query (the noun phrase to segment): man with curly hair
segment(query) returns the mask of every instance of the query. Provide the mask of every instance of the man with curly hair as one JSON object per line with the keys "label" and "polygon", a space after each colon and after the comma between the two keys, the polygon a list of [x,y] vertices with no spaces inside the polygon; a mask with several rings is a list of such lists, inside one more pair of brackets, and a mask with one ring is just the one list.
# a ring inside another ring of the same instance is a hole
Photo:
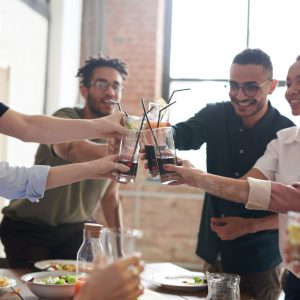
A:
{"label": "man with curly hair", "polygon": [[[25,199],[12,200],[9,205],[3,209],[4,217],[1,224],[0,231],[1,239],[4,246],[9,267],[23,267],[30,266],[36,261],[50,259],[75,259],[77,251],[82,243],[82,231],[84,222],[93,221],[93,215],[100,201],[107,225],[113,227],[121,224],[118,198],[119,188],[118,183],[102,180],[87,180],[46,191],[43,199],[38,203],[33,204]],[[115,58],[104,57],[99,54],[97,58],[90,57],[79,70],[77,75],[80,79],[80,92],[85,101],[84,107],[62,108],[55,112],[53,116],[71,119],[92,119],[106,116],[112,114],[115,109],[115,104],[120,102],[124,83],[128,74],[126,64],[120,60]],[[83,162],[100,158],[107,154],[107,148],[106,141],[98,139],[76,141],[58,144],[40,144],[35,157],[35,165],[43,165],[58,166],[78,162]]]}

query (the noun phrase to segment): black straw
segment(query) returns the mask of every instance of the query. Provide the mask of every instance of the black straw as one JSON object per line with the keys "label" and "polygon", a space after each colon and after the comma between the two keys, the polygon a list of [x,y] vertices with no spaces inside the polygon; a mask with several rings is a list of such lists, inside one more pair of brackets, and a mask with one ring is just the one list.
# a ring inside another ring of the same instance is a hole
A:
{"label": "black straw", "polygon": [[148,117],[146,112],[145,105],[143,99],[141,99],[142,105],[143,106],[144,114],[146,118],[148,125],[150,129],[156,145],[157,149],[159,153],[160,157],[162,157],[162,155],[159,148],[157,141],[152,128]]}
{"label": "black straw", "polygon": [[[137,147],[140,137],[140,136],[142,129],[145,117],[145,114],[144,114],[142,119],[138,135],[137,139],[133,153],[131,161],[132,164],[133,161],[135,152],[136,152]],[[154,106],[146,113],[147,115],[154,107]]]}
{"label": "black straw", "polygon": [[[122,107],[121,109],[121,104],[119,102],[112,100],[110,100],[108,101],[118,106],[120,112],[123,112]],[[128,113],[126,112],[124,112],[126,116],[128,117]]]}
{"label": "black straw", "polygon": [[165,110],[169,107],[175,103],[177,102],[175,101],[162,108],[159,112],[157,124],[157,129],[159,126],[159,124],[163,117],[162,115],[161,117],[161,113],[164,109]]}
{"label": "black straw", "polygon": [[175,93],[181,91],[191,90],[189,89],[191,88],[184,88],[186,89],[182,89],[174,90],[171,95],[169,99],[168,98],[168,102],[169,104],[174,94]]}

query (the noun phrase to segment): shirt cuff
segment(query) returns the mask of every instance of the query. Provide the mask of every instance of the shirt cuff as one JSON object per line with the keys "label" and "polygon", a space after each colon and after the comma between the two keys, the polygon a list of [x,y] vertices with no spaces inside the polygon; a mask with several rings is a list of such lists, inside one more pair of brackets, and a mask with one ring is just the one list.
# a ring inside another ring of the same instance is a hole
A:
{"label": "shirt cuff", "polygon": [[26,198],[32,202],[39,202],[39,198],[41,198],[44,196],[48,175],[50,168],[49,166],[40,165],[36,165],[31,168],[29,168],[29,178],[28,183],[26,187]]}
{"label": "shirt cuff", "polygon": [[271,194],[271,181],[256,179],[249,177],[247,179],[250,188],[249,193],[248,200],[245,206],[248,209],[263,210],[267,210],[269,206],[270,202]]}

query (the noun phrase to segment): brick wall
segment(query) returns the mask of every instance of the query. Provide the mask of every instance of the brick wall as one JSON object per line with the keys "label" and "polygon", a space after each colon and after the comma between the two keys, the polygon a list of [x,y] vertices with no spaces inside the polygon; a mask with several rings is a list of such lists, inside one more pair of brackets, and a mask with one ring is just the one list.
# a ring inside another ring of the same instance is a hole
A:
{"label": "brick wall", "polygon": [[[184,186],[176,187],[166,186],[148,179],[147,173],[143,169],[142,163],[140,163],[137,182],[133,184],[125,185],[121,187],[125,226],[143,229],[144,236],[141,242],[141,247],[144,257],[147,261],[171,261],[176,263],[193,264],[199,266],[200,260],[194,253],[203,196],[201,191]],[[102,46],[106,53],[113,57],[120,57],[128,64],[130,75],[123,96],[123,109],[129,113],[138,115],[142,113],[140,98],[150,101],[157,97],[161,96],[163,56],[163,34],[164,0],[103,0],[103,14],[104,18],[102,31],[104,44]]]}

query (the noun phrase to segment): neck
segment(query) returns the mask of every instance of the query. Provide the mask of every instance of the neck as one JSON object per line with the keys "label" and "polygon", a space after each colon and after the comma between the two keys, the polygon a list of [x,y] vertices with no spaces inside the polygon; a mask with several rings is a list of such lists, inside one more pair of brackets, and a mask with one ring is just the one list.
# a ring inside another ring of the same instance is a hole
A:
{"label": "neck", "polygon": [[100,113],[95,114],[93,111],[92,111],[86,106],[83,109],[83,118],[86,119],[92,119],[104,117],[107,115]]}

